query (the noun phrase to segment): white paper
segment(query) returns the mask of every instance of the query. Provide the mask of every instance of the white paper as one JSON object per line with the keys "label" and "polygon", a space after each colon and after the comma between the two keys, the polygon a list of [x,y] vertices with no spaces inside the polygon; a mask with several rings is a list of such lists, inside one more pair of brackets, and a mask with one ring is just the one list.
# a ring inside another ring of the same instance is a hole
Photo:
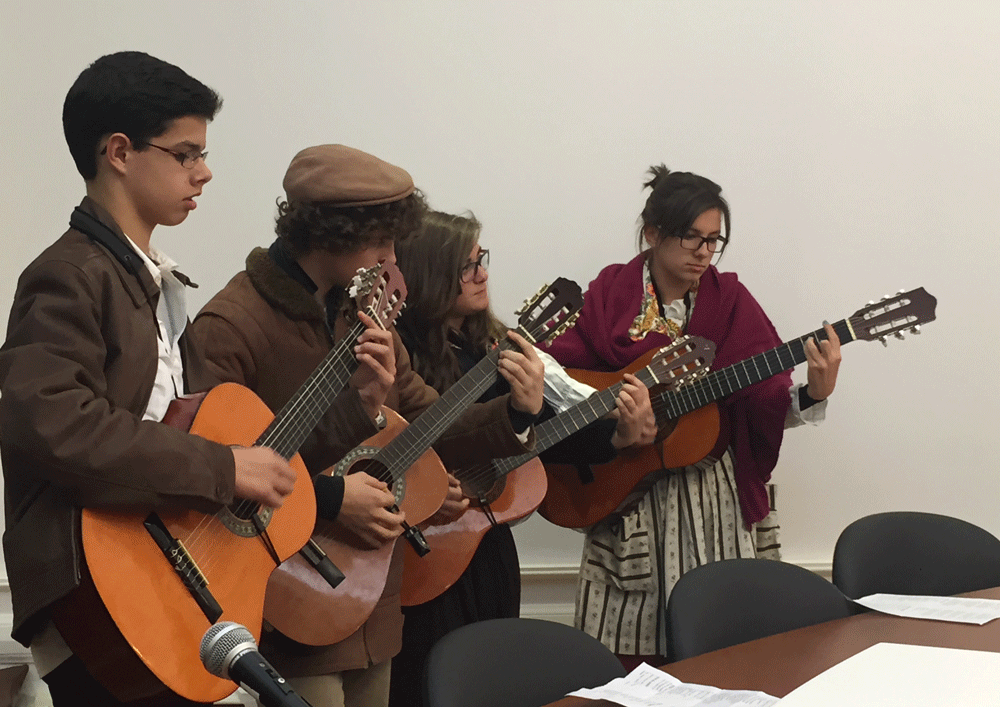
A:
{"label": "white paper", "polygon": [[849,658],[802,685],[777,703],[780,707],[1000,707],[1000,653],[947,648],[879,643]]}
{"label": "white paper", "polygon": [[991,599],[959,597],[917,596],[887,594],[875,594],[856,600],[857,603],[882,613],[904,617],[976,624],[981,625],[1000,617],[1000,600]]}
{"label": "white paper", "polygon": [[617,678],[604,686],[590,689],[586,688],[570,693],[570,695],[591,699],[603,699],[628,707],[698,707],[702,705],[717,707],[769,707],[777,703],[778,699],[762,692],[723,690],[715,687],[683,683],[667,673],[642,663],[624,678]]}

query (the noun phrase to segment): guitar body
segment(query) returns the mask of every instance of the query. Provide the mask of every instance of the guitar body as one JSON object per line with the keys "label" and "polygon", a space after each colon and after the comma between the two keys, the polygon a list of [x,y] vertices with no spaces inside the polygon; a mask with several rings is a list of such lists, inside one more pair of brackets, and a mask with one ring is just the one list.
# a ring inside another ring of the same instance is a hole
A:
{"label": "guitar body", "polygon": [[[190,700],[208,702],[220,700],[236,690],[235,683],[211,675],[200,662],[200,641],[211,624],[144,525],[148,513],[84,509],[81,522],[83,550],[93,592],[85,581],[79,595],[83,602],[98,596],[102,606],[89,609],[68,603],[59,607],[55,621],[60,628],[90,615],[110,617],[122,640],[132,649],[101,643],[88,636],[97,653],[109,658],[87,668],[119,699],[133,699],[161,692],[164,686]],[[162,510],[156,512],[172,536],[181,540],[207,580],[208,590],[224,610],[219,620],[237,621],[259,638],[262,623],[265,586],[275,563],[260,538],[238,535],[221,521],[232,516],[228,508],[213,516],[189,510]],[[253,392],[236,384],[226,382],[205,394],[189,428],[191,433],[222,444],[252,446],[273,419],[273,415]],[[287,559],[305,544],[313,527],[316,511],[311,479],[298,454],[289,461],[298,474],[293,491],[271,516],[266,530],[280,559]],[[128,654],[148,667],[148,674],[129,668]],[[192,405],[191,398],[175,400],[176,406]],[[107,629],[101,638],[112,641],[115,631]],[[111,659],[117,647],[122,659]],[[190,419],[190,412],[179,416]]]}
{"label": "guitar body", "polygon": [[610,463],[590,466],[594,479],[587,483],[583,482],[576,467],[563,464],[549,464],[545,466],[548,479],[548,491],[538,510],[546,520],[565,528],[584,528],[602,520],[620,509],[628,498],[647,489],[657,480],[673,469],[697,463],[713,452],[720,437],[720,420],[718,408],[714,403],[682,416],[664,438],[657,440],[654,444],[634,451],[624,450]]}
{"label": "guitar body", "polygon": [[[452,586],[468,567],[483,538],[492,525],[483,508],[474,502],[459,518],[447,524],[422,526],[422,531],[432,551],[424,557],[419,557],[412,547],[406,546],[401,602],[403,606],[413,606],[425,603],[439,596]],[[546,494],[547,481],[545,469],[536,457],[516,469],[496,483],[502,486],[502,492],[488,505],[497,523],[509,523],[525,518],[537,509]]]}
{"label": "guitar body", "polygon": [[[365,623],[382,595],[394,551],[395,540],[374,550],[364,546],[354,534],[334,523],[319,520],[313,539],[346,577],[336,588],[331,588],[300,555],[291,556],[270,576],[264,603],[264,616],[275,628],[294,640],[308,645],[321,646],[334,644],[348,637]],[[414,525],[430,518],[442,505],[448,490],[447,472],[434,451],[430,448],[405,473],[402,484],[396,483],[397,503],[406,516],[407,522]],[[406,421],[395,412],[384,408],[388,426],[364,442],[336,466],[323,472],[341,474],[361,470],[365,460],[390,442],[407,427]]]}
{"label": "guitar body", "polygon": [[[652,445],[635,450],[625,450],[609,463],[589,466],[595,479],[584,484],[577,468],[567,464],[549,464],[545,466],[548,479],[548,491],[538,512],[547,520],[562,527],[573,528],[587,527],[602,520],[621,508],[627,498],[646,489],[669,470],[696,463],[712,453],[719,439],[720,423],[718,408],[714,403],[662,424],[657,439]],[[622,370],[615,372],[597,372],[575,369],[566,369],[572,378],[602,390],[620,381],[626,373],[634,373],[649,365],[658,350],[651,350]]]}

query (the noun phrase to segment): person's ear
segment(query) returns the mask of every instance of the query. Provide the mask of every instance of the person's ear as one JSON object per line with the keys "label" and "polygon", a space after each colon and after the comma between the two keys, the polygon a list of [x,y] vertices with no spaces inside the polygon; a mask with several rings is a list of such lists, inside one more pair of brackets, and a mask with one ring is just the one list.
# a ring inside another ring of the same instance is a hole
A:
{"label": "person's ear", "polygon": [[657,244],[658,229],[654,226],[645,226],[643,229],[642,234],[645,241],[650,248],[655,247]]}
{"label": "person's ear", "polygon": [[104,160],[110,168],[119,173],[124,173],[127,165],[128,154],[132,147],[131,139],[123,133],[114,133],[109,137],[105,147],[99,156],[99,160]]}

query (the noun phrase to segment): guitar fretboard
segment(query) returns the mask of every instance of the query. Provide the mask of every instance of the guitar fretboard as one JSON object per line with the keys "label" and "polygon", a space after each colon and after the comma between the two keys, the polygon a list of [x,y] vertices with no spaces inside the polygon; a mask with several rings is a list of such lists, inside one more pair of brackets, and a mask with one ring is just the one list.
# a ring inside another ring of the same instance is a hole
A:
{"label": "guitar fretboard", "polygon": [[254,445],[269,447],[288,460],[294,455],[339,394],[343,391],[358,365],[353,350],[356,341],[365,329],[364,324],[358,322],[332,349],[290,400],[277,413],[274,419]]}
{"label": "guitar fretboard", "polygon": [[[397,480],[417,461],[458,418],[475,401],[494,383],[498,374],[497,369],[500,351],[514,348],[514,344],[505,338],[467,373],[446,391],[412,423],[401,432],[375,455],[375,459],[385,466],[390,478],[381,480],[388,482]],[[527,331],[518,326],[517,332],[532,341]]]}
{"label": "guitar fretboard", "polygon": [[[711,373],[700,379],[675,391],[668,391],[656,396],[652,405],[658,421],[672,420],[751,385],[793,368],[806,360],[805,343],[810,338],[822,340],[827,339],[825,329],[821,329],[784,343],[772,349]],[[857,339],[851,321],[846,318],[832,325],[840,340],[842,345]]]}
{"label": "guitar fretboard", "polygon": [[[617,397],[624,383],[620,381],[603,390],[594,393],[584,400],[544,422],[535,425],[536,440],[535,451],[517,456],[494,459],[490,463],[462,471],[458,478],[471,480],[490,467],[501,476],[508,473],[580,430],[607,415],[615,406]],[[655,380],[651,367],[647,366],[633,374],[645,385],[650,388],[662,381]]]}

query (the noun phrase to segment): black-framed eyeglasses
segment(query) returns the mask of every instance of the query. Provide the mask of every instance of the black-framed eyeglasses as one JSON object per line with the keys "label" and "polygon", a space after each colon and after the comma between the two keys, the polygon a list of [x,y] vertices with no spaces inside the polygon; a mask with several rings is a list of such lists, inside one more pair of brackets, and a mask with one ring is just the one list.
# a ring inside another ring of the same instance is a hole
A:
{"label": "black-framed eyeglasses", "polygon": [[723,236],[711,236],[709,237],[692,234],[678,235],[682,247],[688,250],[695,251],[699,250],[703,244],[707,245],[708,252],[715,254],[723,252],[728,242],[727,238]]}
{"label": "black-framed eyeglasses", "polygon": [[153,147],[171,155],[186,169],[191,169],[197,164],[199,160],[203,161],[207,159],[208,151],[193,150],[186,152],[180,152],[151,143],[146,142],[146,145]]}
{"label": "black-framed eyeglasses", "polygon": [[488,270],[489,260],[489,249],[481,249],[478,258],[474,261],[468,263],[461,267],[459,271],[460,281],[464,283],[472,282],[476,277],[480,268],[484,271]]}

